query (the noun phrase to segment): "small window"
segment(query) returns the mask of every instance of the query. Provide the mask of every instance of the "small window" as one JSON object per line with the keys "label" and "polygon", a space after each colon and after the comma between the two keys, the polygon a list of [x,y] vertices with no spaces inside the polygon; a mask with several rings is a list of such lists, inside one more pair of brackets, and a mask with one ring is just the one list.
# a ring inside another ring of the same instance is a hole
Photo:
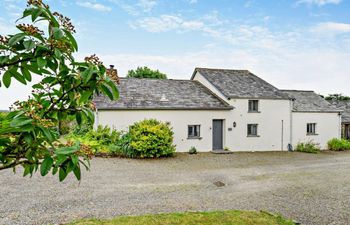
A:
{"label": "small window", "polygon": [[247,127],[247,135],[250,136],[258,136],[258,124],[248,124]]}
{"label": "small window", "polygon": [[307,126],[306,131],[307,129],[307,134],[310,135],[315,135],[316,133],[316,123],[308,123]]}
{"label": "small window", "polygon": [[259,106],[258,108],[259,104],[259,101],[257,100],[249,100],[248,103],[248,112],[259,112]]}
{"label": "small window", "polygon": [[200,138],[200,125],[189,125],[188,128],[188,138]]}

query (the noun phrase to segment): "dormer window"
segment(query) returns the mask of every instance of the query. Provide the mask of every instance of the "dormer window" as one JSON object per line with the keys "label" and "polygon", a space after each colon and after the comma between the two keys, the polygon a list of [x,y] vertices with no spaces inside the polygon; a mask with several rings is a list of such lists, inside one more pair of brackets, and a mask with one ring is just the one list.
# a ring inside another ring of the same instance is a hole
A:
{"label": "dormer window", "polygon": [[249,100],[248,103],[248,112],[259,112],[259,101],[257,100]]}

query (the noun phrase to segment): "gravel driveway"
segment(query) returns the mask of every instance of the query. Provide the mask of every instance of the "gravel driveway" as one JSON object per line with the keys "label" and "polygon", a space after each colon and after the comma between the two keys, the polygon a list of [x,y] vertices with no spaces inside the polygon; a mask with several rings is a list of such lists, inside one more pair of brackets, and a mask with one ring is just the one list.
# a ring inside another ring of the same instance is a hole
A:
{"label": "gravel driveway", "polygon": [[[292,218],[304,224],[350,224],[350,152],[311,154],[281,152],[277,153],[236,153],[229,155],[217,155],[206,153],[196,155],[180,154],[171,159],[149,160],[138,160],[110,158],[96,158],[92,160],[91,172],[83,172],[83,179],[79,184],[72,175],[62,183],[58,182],[58,177],[47,177],[43,178],[38,174],[32,178],[22,178],[20,170],[15,176],[11,171],[0,171],[0,224],[31,224],[64,223],[81,218],[90,217],[107,218],[120,215],[139,214],[181,211],[199,211],[232,209],[263,210],[281,213],[285,217]],[[213,183],[218,180],[226,184],[222,187],[217,187]]]}

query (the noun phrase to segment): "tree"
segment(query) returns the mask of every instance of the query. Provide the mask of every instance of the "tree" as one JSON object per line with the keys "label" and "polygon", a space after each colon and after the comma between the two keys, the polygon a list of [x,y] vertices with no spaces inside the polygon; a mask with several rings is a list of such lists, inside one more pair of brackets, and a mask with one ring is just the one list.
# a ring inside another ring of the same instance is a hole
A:
{"label": "tree", "polygon": [[[112,100],[118,98],[118,90],[115,83],[119,81],[115,70],[107,70],[95,55],[85,58],[85,62],[76,62],[72,54],[78,50],[78,45],[73,36],[75,31],[70,19],[56,12],[51,12],[49,7],[40,0],[28,0],[27,8],[24,10],[22,19],[31,19],[31,23],[17,25],[19,32],[14,35],[0,36],[0,81],[0,86],[9,87],[14,79],[24,84],[32,80],[32,75],[42,76],[41,82],[33,85],[32,95],[28,100],[15,102],[7,116],[0,123],[0,170],[11,168],[21,165],[24,169],[24,176],[31,175],[39,169],[43,177],[51,171],[54,175],[58,172],[60,181],[64,180],[68,173],[73,172],[77,179],[81,180],[81,165],[89,170],[89,160],[91,156],[90,148],[79,143],[62,143],[58,141],[57,127],[59,122],[70,116],[74,116],[79,125],[87,121],[92,123],[94,119],[92,98],[95,93],[100,92],[107,96]],[[44,32],[34,25],[39,21],[47,26],[47,30]]]}
{"label": "tree", "polygon": [[324,100],[335,100],[339,101],[346,100],[350,100],[350,97],[349,96],[345,96],[341,94],[330,94],[324,98],[326,99]]}
{"label": "tree", "polygon": [[132,78],[144,78],[161,79],[167,79],[167,75],[163,73],[162,73],[158,70],[153,70],[145,66],[146,67],[137,67],[137,69],[135,70],[129,70],[127,76],[127,77]]}

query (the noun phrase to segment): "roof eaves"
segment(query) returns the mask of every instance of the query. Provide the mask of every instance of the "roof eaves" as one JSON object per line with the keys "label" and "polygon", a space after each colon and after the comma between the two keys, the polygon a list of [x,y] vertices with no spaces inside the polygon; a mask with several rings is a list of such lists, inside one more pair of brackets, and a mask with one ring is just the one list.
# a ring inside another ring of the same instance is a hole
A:
{"label": "roof eaves", "polygon": [[186,107],[155,107],[149,108],[143,107],[138,108],[136,107],[132,108],[122,107],[124,108],[114,107],[105,107],[97,108],[97,110],[121,110],[122,111],[127,110],[231,110],[235,108],[231,106],[227,106],[229,107],[198,107],[194,108]]}

